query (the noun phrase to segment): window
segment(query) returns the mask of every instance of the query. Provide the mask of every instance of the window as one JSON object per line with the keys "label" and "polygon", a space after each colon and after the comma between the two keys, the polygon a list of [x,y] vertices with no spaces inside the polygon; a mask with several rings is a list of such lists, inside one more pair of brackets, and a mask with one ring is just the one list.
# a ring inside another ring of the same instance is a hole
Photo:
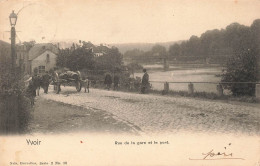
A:
{"label": "window", "polygon": [[45,73],[45,66],[39,66],[38,69],[39,74]]}
{"label": "window", "polygon": [[50,55],[48,53],[46,56],[46,63],[49,63],[50,61]]}

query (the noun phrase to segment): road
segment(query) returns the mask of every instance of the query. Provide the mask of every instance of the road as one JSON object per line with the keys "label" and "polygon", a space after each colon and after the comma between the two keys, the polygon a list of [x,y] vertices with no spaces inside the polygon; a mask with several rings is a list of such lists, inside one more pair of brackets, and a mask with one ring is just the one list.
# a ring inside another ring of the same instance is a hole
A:
{"label": "road", "polygon": [[[51,91],[47,94],[41,94],[40,100],[44,100],[61,103],[83,109],[87,110],[91,113],[101,112],[106,114],[113,119],[113,123],[124,125],[130,128],[128,131],[142,133],[140,134],[155,135],[169,133],[185,132],[224,133],[254,135],[260,135],[260,110],[258,105],[230,103],[219,101],[208,100],[171,96],[162,96],[158,95],[129,93],[96,89],[90,89],[90,93],[84,93],[83,91],[79,93],[76,92],[75,87],[62,87],[62,91],[59,95]],[[74,109],[69,109],[69,112],[73,112],[76,114]],[[61,115],[64,110],[60,109]]]}

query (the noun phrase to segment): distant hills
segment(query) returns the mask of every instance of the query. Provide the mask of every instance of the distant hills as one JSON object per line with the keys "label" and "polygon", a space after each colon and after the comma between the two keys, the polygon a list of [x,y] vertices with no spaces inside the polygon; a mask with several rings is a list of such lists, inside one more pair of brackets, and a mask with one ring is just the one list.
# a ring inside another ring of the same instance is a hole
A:
{"label": "distant hills", "polygon": [[166,47],[167,50],[171,45],[175,44],[175,43],[179,44],[183,41],[169,41],[171,42],[166,42],[150,43],[124,43],[120,44],[112,43],[114,44],[109,44],[110,46],[114,46],[118,48],[121,53],[123,54],[127,51],[129,50],[138,49],[143,51],[147,51],[151,50],[152,47],[158,44],[159,45]]}
{"label": "distant hills", "polygon": [[[158,44],[159,45],[166,47],[167,50],[171,44],[172,45],[176,43],[179,44],[183,41],[169,41],[171,42],[167,42],[149,43],[119,43],[105,44],[108,46],[113,46],[117,47],[122,54],[129,50],[138,49],[144,51],[150,51],[153,46]],[[72,40],[68,41],[64,41],[54,42],[54,44],[55,44],[59,43],[59,47],[62,48],[67,48],[72,46],[73,42],[76,43],[78,43],[78,41],[74,40],[75,41]]]}

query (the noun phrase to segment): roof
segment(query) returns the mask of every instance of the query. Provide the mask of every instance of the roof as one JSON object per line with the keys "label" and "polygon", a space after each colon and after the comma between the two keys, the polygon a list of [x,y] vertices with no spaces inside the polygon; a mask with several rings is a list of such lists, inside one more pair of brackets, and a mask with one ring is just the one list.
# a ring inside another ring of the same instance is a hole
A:
{"label": "roof", "polygon": [[99,46],[97,46],[93,48],[93,52],[96,53],[106,53],[110,50],[109,49],[107,46],[101,45]]}
{"label": "roof", "polygon": [[8,43],[4,41],[0,40],[0,64],[3,63],[5,63],[5,60],[10,59],[11,59],[11,45]]}
{"label": "roof", "polygon": [[10,46],[11,44],[4,41],[0,40],[0,46]]}
{"label": "roof", "polygon": [[29,60],[32,60],[36,58],[42,54],[46,51],[48,50],[49,51],[54,52],[52,53],[57,54],[58,52],[58,48],[54,45],[51,43],[45,43],[41,44],[36,44],[30,49],[29,54]]}

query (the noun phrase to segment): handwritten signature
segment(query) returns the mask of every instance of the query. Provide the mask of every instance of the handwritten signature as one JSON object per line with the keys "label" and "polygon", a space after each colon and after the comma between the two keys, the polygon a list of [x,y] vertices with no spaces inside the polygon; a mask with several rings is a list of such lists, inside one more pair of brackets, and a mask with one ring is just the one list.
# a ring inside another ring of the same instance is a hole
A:
{"label": "handwritten signature", "polygon": [[[246,160],[243,158],[238,158],[233,156],[233,153],[218,152],[216,153],[215,154],[214,149],[210,150],[210,151],[206,153],[202,153],[203,157],[201,158],[189,158],[189,160],[224,160],[229,159],[242,160]],[[225,147],[224,147],[225,149],[227,148]],[[229,145],[231,145],[230,143]]]}

